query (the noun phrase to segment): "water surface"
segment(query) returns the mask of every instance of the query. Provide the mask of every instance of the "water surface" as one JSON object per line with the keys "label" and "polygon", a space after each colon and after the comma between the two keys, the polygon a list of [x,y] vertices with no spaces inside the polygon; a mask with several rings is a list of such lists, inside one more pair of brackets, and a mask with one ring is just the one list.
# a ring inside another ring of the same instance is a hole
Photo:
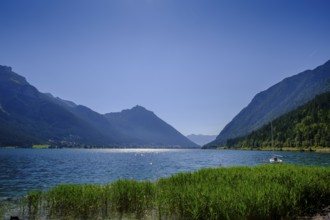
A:
{"label": "water surface", "polygon": [[313,165],[330,166],[330,154],[315,153],[307,152],[278,152],[256,151],[224,150],[204,150],[182,149],[0,149],[0,200],[25,194],[28,190],[45,189],[61,183],[96,183],[98,184],[109,183],[119,179],[152,180],[156,180],[162,177],[166,177],[179,172],[188,172],[208,167],[231,166],[253,166],[266,163],[273,153],[281,154],[285,163],[308,165]]}

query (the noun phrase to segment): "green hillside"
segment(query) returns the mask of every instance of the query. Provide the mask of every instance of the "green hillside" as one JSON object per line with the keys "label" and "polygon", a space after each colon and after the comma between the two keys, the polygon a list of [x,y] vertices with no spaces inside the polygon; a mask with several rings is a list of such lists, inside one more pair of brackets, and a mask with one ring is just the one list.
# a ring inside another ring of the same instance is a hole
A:
{"label": "green hillside", "polygon": [[[274,145],[276,148],[289,147],[301,148],[312,147],[330,147],[330,91],[321,95],[316,96],[315,98],[299,108],[276,119],[272,122],[274,141]],[[259,129],[254,131],[249,135],[227,140],[227,146],[231,148],[244,148],[248,147],[255,148],[271,146],[271,122]]]}

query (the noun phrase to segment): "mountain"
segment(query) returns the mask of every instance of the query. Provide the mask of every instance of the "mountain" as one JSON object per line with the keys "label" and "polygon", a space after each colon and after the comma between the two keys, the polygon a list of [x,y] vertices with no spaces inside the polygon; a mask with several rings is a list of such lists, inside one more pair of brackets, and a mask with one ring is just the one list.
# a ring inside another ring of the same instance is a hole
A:
{"label": "mountain", "polygon": [[122,136],[126,137],[126,142],[121,143],[127,146],[133,146],[131,147],[140,146],[165,147],[184,147],[195,148],[200,147],[192,142],[176,130],[171,126],[156,116],[153,112],[149,111],[143,107],[139,106],[135,106],[134,108],[116,113],[109,113],[105,115],[108,120],[116,129]]}
{"label": "mountain", "polygon": [[198,134],[200,135],[192,134],[187,136],[186,137],[195,143],[201,146],[202,146],[216,139],[217,136],[215,135],[206,135]]}
{"label": "mountain", "polygon": [[57,103],[56,99],[52,98],[47,94],[40,93],[37,89],[28,83],[25,78],[13,72],[10,67],[0,66],[0,88],[1,130],[1,145],[28,145],[49,142],[64,142],[74,144],[89,144],[103,145],[114,144],[115,142],[109,135],[105,136],[86,121]]}
{"label": "mountain", "polygon": [[[3,66],[0,65],[0,146],[30,146],[34,144],[43,144],[47,143],[52,145],[69,147],[84,146],[127,147],[127,146],[142,147],[158,146],[175,147],[194,147],[198,146],[192,143],[172,127],[164,122],[152,113],[141,107],[138,107],[118,113],[104,115],[100,114],[85,106],[77,105],[73,102],[57,98],[48,93],[41,93],[33,86],[28,83],[25,78],[12,71],[11,67]],[[122,115],[118,118],[114,116]],[[125,119],[120,121],[121,118]]]}
{"label": "mountain", "polygon": [[227,146],[231,148],[235,148],[248,147],[255,148],[267,146],[272,146],[271,130],[273,130],[273,137],[274,147],[295,147],[299,148],[314,147],[330,147],[330,91],[317,96],[313,99],[295,110],[281,116],[270,123],[269,123],[245,136],[227,140]]}
{"label": "mountain", "polygon": [[239,114],[235,116],[229,124],[227,124],[217,137],[216,140],[204,146],[206,148],[211,148],[217,146],[221,146],[225,145],[227,140],[230,139],[245,135],[259,128],[274,119],[284,114],[297,108],[312,99],[317,95],[325,92],[330,91],[330,61],[329,61],[313,70],[307,70],[291,77],[287,78],[266,90],[256,95],[248,105]]}

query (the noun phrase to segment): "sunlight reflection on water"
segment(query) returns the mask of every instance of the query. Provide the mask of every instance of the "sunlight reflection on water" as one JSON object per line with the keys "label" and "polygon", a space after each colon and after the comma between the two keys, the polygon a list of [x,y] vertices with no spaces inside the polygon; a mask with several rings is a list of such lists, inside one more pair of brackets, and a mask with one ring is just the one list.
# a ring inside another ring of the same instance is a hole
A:
{"label": "sunlight reflection on water", "polygon": [[118,148],[114,149],[91,149],[94,150],[97,152],[110,153],[154,153],[171,152],[181,152],[189,150],[190,149],[167,149],[149,148]]}

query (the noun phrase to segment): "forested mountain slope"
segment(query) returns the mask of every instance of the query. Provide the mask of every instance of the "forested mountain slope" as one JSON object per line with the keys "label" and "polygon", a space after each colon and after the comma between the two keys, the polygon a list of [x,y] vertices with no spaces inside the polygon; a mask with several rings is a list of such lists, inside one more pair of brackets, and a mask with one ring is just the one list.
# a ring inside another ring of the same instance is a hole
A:
{"label": "forested mountain slope", "polygon": [[319,94],[330,91],[330,61],[329,61],[313,70],[308,70],[283,80],[270,88],[256,95],[246,108],[244,108],[239,114],[234,117],[230,123],[226,125],[224,129],[221,131],[216,140],[204,146],[208,148],[225,145],[228,139],[230,139],[243,136],[259,128],[274,119],[288,112],[293,110],[309,101]]}
{"label": "forested mountain slope", "polygon": [[227,140],[227,146],[231,148],[242,148],[249,147],[256,148],[260,147],[271,146],[271,127],[272,127],[274,139],[274,146],[278,148],[285,147],[330,147],[330,92],[319,95],[318,96],[304,105],[295,110],[284,115],[274,120],[273,122],[268,124],[246,136]]}

